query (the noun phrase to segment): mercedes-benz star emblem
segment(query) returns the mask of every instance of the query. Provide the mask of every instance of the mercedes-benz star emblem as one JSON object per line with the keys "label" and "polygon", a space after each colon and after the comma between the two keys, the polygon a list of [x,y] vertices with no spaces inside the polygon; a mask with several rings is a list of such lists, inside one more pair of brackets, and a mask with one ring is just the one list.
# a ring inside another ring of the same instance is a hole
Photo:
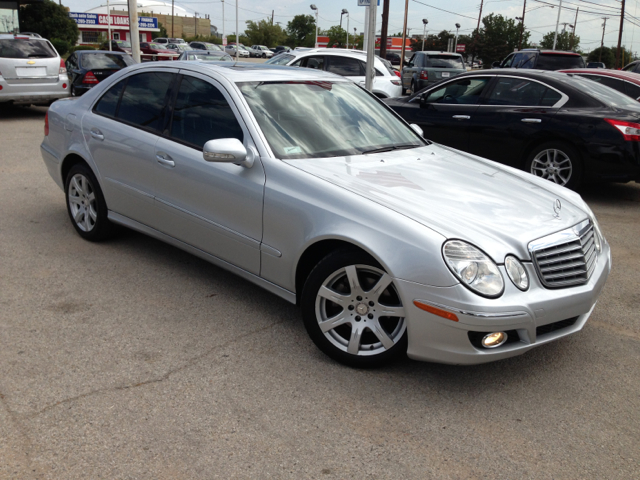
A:
{"label": "mercedes-benz star emblem", "polygon": [[555,218],[560,218],[560,214],[562,207],[561,201],[558,199],[556,199],[553,205],[554,215]]}

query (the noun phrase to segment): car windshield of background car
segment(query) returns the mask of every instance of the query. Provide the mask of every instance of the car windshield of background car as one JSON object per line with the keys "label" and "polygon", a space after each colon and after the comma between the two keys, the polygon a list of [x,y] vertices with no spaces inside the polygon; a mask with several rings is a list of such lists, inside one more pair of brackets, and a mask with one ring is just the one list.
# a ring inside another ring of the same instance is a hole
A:
{"label": "car windshield of background car", "polygon": [[461,56],[449,55],[428,55],[428,68],[448,68],[463,69],[464,67]]}
{"label": "car windshield of background car", "polygon": [[234,61],[232,57],[227,54],[219,55],[211,54],[207,54],[189,53],[188,60],[216,61]]}
{"label": "car windshield of background car", "polygon": [[47,42],[42,40],[24,39],[4,39],[0,41],[0,58],[52,58],[57,56],[57,52],[53,51]]}
{"label": "car windshield of background car", "polygon": [[117,41],[115,42],[119,47],[124,48],[131,48],[131,46],[130,42],[124,41]]}
{"label": "car windshield of background car", "polygon": [[81,56],[81,63],[84,68],[91,69],[121,69],[131,65],[135,65],[135,61],[128,55],[106,54],[97,53],[93,54],[85,54]]}
{"label": "car windshield of background car", "polygon": [[579,85],[573,85],[580,89],[583,93],[587,93],[609,106],[618,107],[622,107],[626,109],[631,109],[640,112],[640,103],[632,98],[615,90],[614,89],[596,82],[576,76],[572,76],[572,79]]}
{"label": "car windshield of background car", "polygon": [[359,155],[365,152],[382,148],[396,149],[420,147],[427,144],[422,138],[364,90],[350,82],[310,81],[286,81],[282,82],[247,82],[238,84],[276,157],[282,159],[295,159]]}
{"label": "car windshield of background car", "polygon": [[536,69],[547,70],[556,70],[574,68],[584,68],[585,64],[584,59],[579,55],[555,54],[540,54],[536,65]]}
{"label": "car windshield of background car", "polygon": [[278,55],[273,57],[265,63],[267,64],[280,65],[285,65],[295,58],[295,56],[286,54],[280,54]]}

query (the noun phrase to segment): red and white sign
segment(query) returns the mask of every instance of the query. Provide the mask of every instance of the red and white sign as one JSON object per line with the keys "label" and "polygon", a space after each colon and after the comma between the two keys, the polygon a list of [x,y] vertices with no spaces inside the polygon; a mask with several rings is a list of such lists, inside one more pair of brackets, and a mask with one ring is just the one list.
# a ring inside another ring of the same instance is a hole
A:
{"label": "red and white sign", "polygon": [[222,44],[223,46],[227,46],[227,41],[228,41],[226,36],[223,36],[222,39]]}
{"label": "red and white sign", "polygon": [[466,45],[464,44],[458,44],[456,47],[456,52],[459,53],[464,53],[466,50]]}

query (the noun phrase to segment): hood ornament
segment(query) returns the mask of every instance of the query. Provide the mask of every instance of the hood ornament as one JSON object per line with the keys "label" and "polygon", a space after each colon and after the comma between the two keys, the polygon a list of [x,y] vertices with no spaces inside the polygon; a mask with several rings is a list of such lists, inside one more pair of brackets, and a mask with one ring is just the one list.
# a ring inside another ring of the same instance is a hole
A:
{"label": "hood ornament", "polygon": [[558,199],[556,199],[553,205],[554,215],[554,217],[559,219],[560,218],[560,214],[562,207],[561,201]]}

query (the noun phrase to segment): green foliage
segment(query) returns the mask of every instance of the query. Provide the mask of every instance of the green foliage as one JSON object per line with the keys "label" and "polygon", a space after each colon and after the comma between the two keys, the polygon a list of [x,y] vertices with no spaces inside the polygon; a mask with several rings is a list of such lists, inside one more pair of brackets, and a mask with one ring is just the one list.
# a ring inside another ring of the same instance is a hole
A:
{"label": "green foliage", "polygon": [[268,21],[263,19],[258,22],[250,21],[246,22],[245,34],[247,38],[247,44],[252,45],[264,45],[268,47],[273,47],[285,43],[287,38],[287,32],[278,25],[272,24],[270,20]]}
{"label": "green foliage", "polygon": [[197,41],[216,44],[221,45],[222,43],[222,39],[214,35],[207,36],[201,35],[197,35],[199,36],[185,37],[184,36],[184,40],[188,43],[192,41]]}
{"label": "green foliage", "polygon": [[[485,68],[490,68],[492,63],[503,60],[507,55],[518,48],[521,31],[521,25],[514,20],[498,15],[492,13],[482,19],[483,26],[478,32],[477,28],[471,35],[472,41],[467,49],[469,54],[473,57],[478,56],[482,58]],[[522,39],[522,48],[527,48],[529,43],[530,33],[525,30]]]}
{"label": "green foliage", "polygon": [[[569,51],[574,50],[578,50],[580,41],[580,36],[573,36],[570,32],[566,31],[558,33],[556,45],[556,50]],[[555,35],[555,31],[551,31],[544,35],[540,44],[540,48],[547,49],[552,49]]]}
{"label": "green foliage", "polygon": [[[449,38],[454,38],[456,35],[449,33],[446,29],[436,35],[432,34],[427,36],[424,43],[424,47],[425,51],[447,51]],[[411,47],[413,51],[418,51],[422,50],[422,39],[421,37],[418,39],[411,39]]]}
{"label": "green foliage", "polygon": [[50,40],[52,44],[60,56],[63,56],[69,51],[70,47],[69,43],[65,40],[57,39],[53,38],[55,39]]}
{"label": "green foliage", "polygon": [[333,47],[335,46],[339,48],[344,48],[346,45],[346,38],[347,32],[339,26],[332,26],[326,33],[329,37],[328,47]]}
{"label": "green foliage", "polygon": [[315,41],[316,27],[314,15],[296,15],[293,19],[287,23],[286,31],[288,36],[287,41],[290,47],[294,48],[298,46],[307,47],[315,47]]}
{"label": "green foliage", "polygon": [[66,8],[51,0],[46,0],[41,3],[28,4],[22,7],[20,11],[20,31],[39,33],[43,38],[52,39],[57,39],[65,41],[70,45],[75,45],[78,39],[79,31],[76,23],[68,15]]}
{"label": "green foliage", "polygon": [[163,24],[159,22],[158,25],[160,31],[158,32],[152,32],[152,39],[161,38],[167,38],[168,36],[167,30]]}
{"label": "green foliage", "polygon": [[[587,62],[604,62],[607,68],[616,68],[616,60],[617,46],[607,47],[605,46],[601,48],[599,47],[590,52],[587,58]],[[623,67],[637,58],[623,46],[621,46],[619,63],[618,67]]]}
{"label": "green foliage", "polygon": [[92,46],[88,45],[79,45],[77,46],[71,47],[70,51],[69,52],[70,54],[76,51],[83,50],[96,50],[96,48]]}

